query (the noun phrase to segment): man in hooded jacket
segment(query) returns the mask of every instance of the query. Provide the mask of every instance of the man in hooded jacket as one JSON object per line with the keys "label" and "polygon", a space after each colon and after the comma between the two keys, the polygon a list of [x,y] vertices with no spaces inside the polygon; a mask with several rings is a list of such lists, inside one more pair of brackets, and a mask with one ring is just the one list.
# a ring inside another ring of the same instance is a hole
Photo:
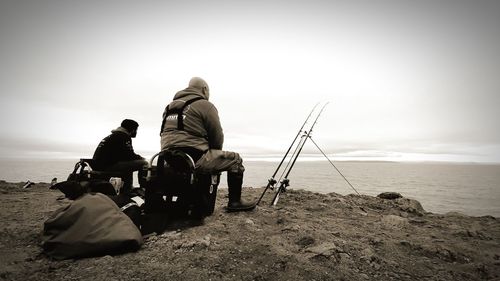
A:
{"label": "man in hooded jacket", "polygon": [[[229,197],[227,211],[244,211],[251,210],[255,207],[255,203],[249,203],[241,200],[241,194],[244,170],[243,161],[238,153],[223,150],[224,135],[220,122],[217,109],[209,100],[209,88],[207,83],[202,78],[196,77],[192,77],[187,88],[176,93],[172,101],[165,110],[161,129],[161,150],[176,149],[183,151],[191,156],[196,164],[196,170],[200,172],[211,173],[216,173],[224,171],[228,172],[227,176]],[[174,113],[169,113],[176,110],[181,110],[184,108],[182,114]],[[179,116],[182,116],[182,122],[179,122]]]}
{"label": "man in hooded jacket", "polygon": [[106,137],[100,142],[93,155],[94,167],[97,170],[121,173],[124,184],[123,191],[127,192],[131,190],[133,183],[133,172],[138,171],[139,184],[142,184],[144,176],[144,167],[147,167],[148,163],[144,158],[134,152],[131,139],[136,137],[139,124],[135,121],[130,119],[125,119],[117,129],[113,130],[111,134]]}

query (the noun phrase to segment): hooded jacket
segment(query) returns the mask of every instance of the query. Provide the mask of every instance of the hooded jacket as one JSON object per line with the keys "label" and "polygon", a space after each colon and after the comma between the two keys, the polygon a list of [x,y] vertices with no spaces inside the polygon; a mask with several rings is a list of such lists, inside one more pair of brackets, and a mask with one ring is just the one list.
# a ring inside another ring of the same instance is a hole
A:
{"label": "hooded jacket", "polygon": [[[187,147],[194,148],[201,151],[206,151],[209,149],[222,149],[224,138],[223,132],[216,107],[211,103],[200,89],[189,87],[176,93],[173,100],[168,106],[170,109],[183,108],[185,101],[200,97],[204,99],[196,101],[189,105],[184,109],[183,116],[184,130],[177,129],[177,120],[174,118],[167,118],[161,134],[161,150],[177,147]],[[164,120],[166,117],[166,108],[163,114]]]}
{"label": "hooded jacket", "polygon": [[132,145],[131,137],[128,131],[125,128],[119,127],[113,131],[112,129],[112,133],[102,140],[97,147],[93,156],[93,161],[94,159],[96,169],[105,169],[117,163],[118,162],[125,161],[142,159],[142,157],[134,152]]}

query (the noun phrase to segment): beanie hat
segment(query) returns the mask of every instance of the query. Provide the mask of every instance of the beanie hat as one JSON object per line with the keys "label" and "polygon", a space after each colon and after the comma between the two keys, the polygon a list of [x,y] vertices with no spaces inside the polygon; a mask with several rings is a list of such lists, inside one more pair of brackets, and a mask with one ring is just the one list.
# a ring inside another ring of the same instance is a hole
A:
{"label": "beanie hat", "polygon": [[139,124],[135,121],[130,119],[124,119],[121,124],[121,128],[122,127],[126,129],[130,132],[138,128]]}

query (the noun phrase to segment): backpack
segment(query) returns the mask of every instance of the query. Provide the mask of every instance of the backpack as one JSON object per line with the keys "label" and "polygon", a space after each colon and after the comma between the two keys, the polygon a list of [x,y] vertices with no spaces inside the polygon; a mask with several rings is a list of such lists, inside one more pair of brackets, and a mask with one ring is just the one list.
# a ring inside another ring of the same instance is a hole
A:
{"label": "backpack", "polygon": [[192,99],[185,101],[184,105],[180,108],[176,109],[170,109],[170,105],[167,106],[165,110],[165,114],[164,114],[160,131],[160,135],[162,133],[166,122],[168,118],[176,119],[177,121],[177,129],[180,130],[184,130],[184,117],[183,115],[185,108],[196,101],[204,99],[203,97],[197,97]]}

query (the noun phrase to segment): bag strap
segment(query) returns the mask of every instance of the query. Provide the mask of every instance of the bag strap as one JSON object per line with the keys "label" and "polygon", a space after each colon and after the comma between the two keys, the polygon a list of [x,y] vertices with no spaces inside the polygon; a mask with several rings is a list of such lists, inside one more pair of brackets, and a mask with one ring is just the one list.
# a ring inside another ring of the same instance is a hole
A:
{"label": "bag strap", "polygon": [[167,118],[172,115],[177,114],[177,129],[180,130],[184,130],[183,113],[186,107],[195,102],[199,100],[205,99],[202,97],[197,97],[192,99],[191,99],[184,102],[184,105],[180,108],[172,110],[170,109],[170,105],[166,106],[165,114],[163,118],[161,127],[160,131],[160,135],[162,133],[166,122]]}

